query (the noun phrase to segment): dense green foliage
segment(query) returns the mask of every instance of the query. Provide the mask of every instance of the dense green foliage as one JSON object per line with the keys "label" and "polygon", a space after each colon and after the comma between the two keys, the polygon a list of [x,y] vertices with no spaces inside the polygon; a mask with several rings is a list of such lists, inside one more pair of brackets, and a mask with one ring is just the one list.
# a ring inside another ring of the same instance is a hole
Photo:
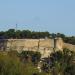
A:
{"label": "dense green foliage", "polygon": [[38,64],[39,60],[40,62],[41,54],[39,52],[27,51],[22,51],[24,52],[20,53],[19,57],[20,55],[20,57],[23,62],[31,62],[35,64]]}
{"label": "dense green foliage", "polygon": [[24,72],[25,69],[23,64],[20,62],[18,58],[14,58],[13,60],[13,57],[8,56],[10,55],[5,55],[1,53],[0,56],[0,75],[25,75]]}
{"label": "dense green foliage", "polygon": [[38,64],[39,61],[41,56],[39,52],[25,51],[27,52],[23,51],[22,53],[18,53],[17,51],[1,52],[0,53],[0,75],[74,75],[75,73],[75,52],[71,51],[67,49],[62,50],[64,51],[57,51],[50,54],[50,57],[46,58],[45,57],[43,61],[42,59],[41,67],[42,71],[40,74],[39,71],[37,68],[37,65],[34,64]]}
{"label": "dense green foliage", "polygon": [[75,52],[71,51],[67,49],[62,50],[64,51],[58,51],[51,54],[50,57],[45,59],[43,63],[42,70],[44,70],[44,71],[53,75],[74,75],[75,73]]}
{"label": "dense green foliage", "polygon": [[[42,72],[40,74],[37,68],[34,64],[33,62],[27,62],[25,63],[20,60],[20,53],[18,53],[15,51],[12,51],[8,52],[0,52],[0,75],[46,75],[46,74]],[[24,56],[25,53],[25,57],[26,56],[25,52],[24,55],[22,52],[23,56]],[[31,54],[30,52],[29,54]],[[26,59],[25,61],[27,61]],[[33,55],[34,55],[34,54],[33,53]]]}
{"label": "dense green foliage", "polygon": [[0,32],[0,38],[6,38],[7,39],[11,38],[16,39],[14,38],[20,39],[31,38],[35,39],[36,37],[36,39],[48,37],[50,36],[49,32],[37,32],[26,30],[21,30],[23,31],[19,30],[15,31],[14,29],[9,29],[8,31],[2,32],[4,31]]}
{"label": "dense green foliage", "polygon": [[34,39],[47,38],[45,37],[50,38],[61,37],[62,38],[64,42],[68,43],[73,44],[75,45],[75,36],[69,37],[65,36],[64,34],[58,33],[56,34],[52,33],[52,34],[48,32],[38,32],[27,30],[21,30],[23,31],[19,30],[15,31],[15,29],[8,29],[10,30],[3,32],[5,31],[1,31],[0,34],[0,39],[12,39],[10,38],[15,39],[27,39],[25,38],[29,39],[27,38],[31,39],[30,38]]}

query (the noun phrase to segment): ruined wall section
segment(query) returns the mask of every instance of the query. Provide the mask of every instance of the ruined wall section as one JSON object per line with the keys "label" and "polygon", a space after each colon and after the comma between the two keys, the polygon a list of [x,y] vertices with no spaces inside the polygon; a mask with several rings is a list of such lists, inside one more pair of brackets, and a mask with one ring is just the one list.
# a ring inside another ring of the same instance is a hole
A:
{"label": "ruined wall section", "polygon": [[75,51],[75,45],[70,44],[66,43],[65,42],[63,48],[66,48],[72,51]]}
{"label": "ruined wall section", "polygon": [[32,49],[38,46],[38,40],[36,38],[35,40],[31,39],[8,39],[7,46],[8,49],[5,50],[12,50],[10,49],[19,51],[26,50],[34,50]]}
{"label": "ruined wall section", "polygon": [[63,38],[57,38],[56,41],[56,51],[59,50],[63,50],[64,43],[62,39]]}
{"label": "ruined wall section", "polygon": [[43,57],[48,57],[51,53],[52,51],[53,53],[54,44],[54,40],[52,39],[41,39],[39,43],[39,51],[41,54],[43,59]]}
{"label": "ruined wall section", "polygon": [[[17,50],[18,52],[25,51],[37,51],[41,53],[42,57],[48,57],[49,56],[51,52],[53,52],[54,47],[57,47],[56,48],[56,50],[62,50],[63,46],[63,42],[62,39],[58,38],[58,40],[57,38],[55,43],[54,40],[55,39],[0,39],[0,50],[4,50],[8,51],[13,50]],[[56,45],[56,46],[55,46],[55,45]]]}

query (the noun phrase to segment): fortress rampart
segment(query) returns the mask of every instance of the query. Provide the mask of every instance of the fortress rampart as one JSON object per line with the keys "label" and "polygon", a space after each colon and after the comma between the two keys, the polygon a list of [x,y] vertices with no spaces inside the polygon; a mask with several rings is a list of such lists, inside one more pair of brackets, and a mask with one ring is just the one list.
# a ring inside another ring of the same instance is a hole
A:
{"label": "fortress rampart", "polygon": [[63,42],[61,38],[57,38],[55,39],[0,39],[0,50],[3,51],[17,50],[18,52],[25,51],[37,51],[41,53],[42,55],[42,57],[46,57],[50,55],[51,51],[52,53],[55,48],[56,52],[58,50],[62,50],[64,48],[68,48],[72,50],[75,50],[75,45],[68,44]]}

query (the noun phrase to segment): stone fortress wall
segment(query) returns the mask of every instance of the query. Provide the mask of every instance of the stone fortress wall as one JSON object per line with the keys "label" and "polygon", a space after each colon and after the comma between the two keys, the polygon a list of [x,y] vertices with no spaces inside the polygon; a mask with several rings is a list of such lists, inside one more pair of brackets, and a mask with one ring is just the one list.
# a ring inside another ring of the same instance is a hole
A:
{"label": "stone fortress wall", "polygon": [[66,48],[72,50],[70,51],[75,51],[75,45],[73,45],[68,43],[64,43],[64,47],[62,48]]}
{"label": "stone fortress wall", "polygon": [[0,50],[3,51],[17,50],[18,52],[27,51],[37,51],[41,53],[42,57],[48,57],[52,51],[53,52],[54,50],[58,51],[56,50],[62,50],[64,48],[68,48],[72,50],[75,50],[75,46],[70,44],[64,43],[61,38],[57,38],[55,39],[0,39]]}

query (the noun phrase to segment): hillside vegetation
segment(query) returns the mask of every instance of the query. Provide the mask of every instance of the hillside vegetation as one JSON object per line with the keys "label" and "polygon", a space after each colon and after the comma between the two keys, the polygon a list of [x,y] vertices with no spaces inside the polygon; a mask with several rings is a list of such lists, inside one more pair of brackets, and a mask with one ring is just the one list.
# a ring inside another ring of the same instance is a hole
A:
{"label": "hillside vegetation", "polygon": [[[41,72],[43,73],[39,73],[39,72],[36,65],[37,65],[38,62],[40,58],[40,54],[38,53],[30,52],[26,52],[18,53],[15,51],[12,51],[8,52],[0,52],[0,75],[36,75],[34,74],[41,75],[45,75],[45,73]],[[33,58],[31,57],[36,56]],[[33,61],[31,60],[34,59]],[[35,59],[36,57],[36,61]],[[36,62],[37,60],[37,64]]]}
{"label": "hillside vegetation", "polygon": [[62,38],[64,42],[69,43],[75,45],[75,36],[67,37],[66,35],[59,33],[56,34],[47,32],[48,31],[44,32],[38,32],[27,30],[21,30],[23,31],[19,30],[15,31],[15,29],[8,29],[10,30],[3,32],[5,31],[1,31],[0,34],[0,39],[12,39],[10,38],[15,39],[27,39],[25,38],[30,39],[31,38],[32,39],[36,39],[45,38],[43,39],[47,38],[51,38],[60,37]]}
{"label": "hillside vegetation", "polygon": [[74,75],[75,73],[75,52],[71,51],[67,49],[62,50],[64,51],[57,51],[50,54],[50,57],[44,58],[41,63],[41,72],[39,72],[39,69],[37,67],[40,60],[41,55],[40,54],[39,52],[35,52],[31,51],[30,52],[28,51],[24,51],[21,53],[17,53],[17,51],[1,52],[0,53],[0,75]]}

